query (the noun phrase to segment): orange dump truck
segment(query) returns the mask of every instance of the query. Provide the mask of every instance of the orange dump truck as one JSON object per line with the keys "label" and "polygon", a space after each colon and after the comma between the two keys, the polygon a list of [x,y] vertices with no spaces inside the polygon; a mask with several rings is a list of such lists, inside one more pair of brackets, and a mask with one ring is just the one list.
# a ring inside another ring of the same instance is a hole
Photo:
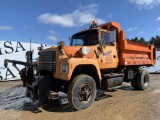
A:
{"label": "orange dump truck", "polygon": [[[70,39],[71,45],[66,47],[63,42],[59,42],[57,47],[51,47],[47,49],[40,49],[38,59],[36,63],[32,63],[31,59],[31,55],[25,54],[28,55],[27,60],[27,64],[23,64],[27,67],[20,72],[24,85],[27,89],[26,95],[34,100],[38,100],[42,101],[46,99],[54,99],[58,98],[58,92],[61,91],[67,94],[69,102],[73,109],[77,110],[81,110],[87,108],[92,104],[95,99],[96,95],[96,91],[101,89],[105,90],[109,88],[121,85],[124,82],[131,82],[131,84],[134,89],[143,90],[147,89],[149,85],[149,73],[145,70],[139,68],[142,66],[153,66],[155,63],[155,50],[154,45],[148,46],[125,40],[124,32],[120,29],[120,25],[115,22],[111,22],[97,26],[96,22],[92,21],[89,28],[81,31],[73,35]],[[13,61],[5,60],[5,63],[10,62],[14,63]]]}

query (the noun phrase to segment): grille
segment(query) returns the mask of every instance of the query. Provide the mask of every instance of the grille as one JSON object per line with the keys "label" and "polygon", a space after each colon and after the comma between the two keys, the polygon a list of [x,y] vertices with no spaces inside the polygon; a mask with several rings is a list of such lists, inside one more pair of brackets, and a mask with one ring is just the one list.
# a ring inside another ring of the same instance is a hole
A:
{"label": "grille", "polygon": [[50,51],[46,52],[39,52],[39,61],[40,73],[43,74],[50,73],[54,74],[56,71],[56,52],[54,51]]}

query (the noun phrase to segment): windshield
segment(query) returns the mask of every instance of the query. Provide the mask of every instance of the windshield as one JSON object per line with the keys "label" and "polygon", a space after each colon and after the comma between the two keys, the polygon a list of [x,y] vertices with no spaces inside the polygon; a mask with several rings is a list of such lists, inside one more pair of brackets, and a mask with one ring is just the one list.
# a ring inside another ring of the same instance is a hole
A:
{"label": "windshield", "polygon": [[94,45],[98,44],[98,30],[89,30],[91,31],[87,31],[73,35],[71,39],[71,46],[87,46]]}

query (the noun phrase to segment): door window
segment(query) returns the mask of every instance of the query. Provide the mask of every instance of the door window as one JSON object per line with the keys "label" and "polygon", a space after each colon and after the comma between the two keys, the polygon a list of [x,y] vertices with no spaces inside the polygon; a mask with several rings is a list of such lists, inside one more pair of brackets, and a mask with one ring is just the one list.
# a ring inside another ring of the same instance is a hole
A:
{"label": "door window", "polygon": [[110,46],[111,46],[115,45],[112,43],[116,41],[116,30],[114,30],[107,32],[101,31],[101,42],[100,40],[101,44],[102,44]]}

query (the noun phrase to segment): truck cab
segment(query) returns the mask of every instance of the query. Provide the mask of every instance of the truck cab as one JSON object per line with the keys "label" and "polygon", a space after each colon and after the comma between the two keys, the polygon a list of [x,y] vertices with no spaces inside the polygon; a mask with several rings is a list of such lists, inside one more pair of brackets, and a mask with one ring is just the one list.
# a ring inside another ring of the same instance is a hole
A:
{"label": "truck cab", "polygon": [[93,28],[91,29],[85,30],[81,32],[74,34],[71,39],[71,46],[93,46],[94,48],[94,50],[97,56],[96,58],[100,68],[101,69],[116,68],[118,65],[118,55],[117,51],[116,34],[116,29],[109,30],[105,29],[97,28]]}

